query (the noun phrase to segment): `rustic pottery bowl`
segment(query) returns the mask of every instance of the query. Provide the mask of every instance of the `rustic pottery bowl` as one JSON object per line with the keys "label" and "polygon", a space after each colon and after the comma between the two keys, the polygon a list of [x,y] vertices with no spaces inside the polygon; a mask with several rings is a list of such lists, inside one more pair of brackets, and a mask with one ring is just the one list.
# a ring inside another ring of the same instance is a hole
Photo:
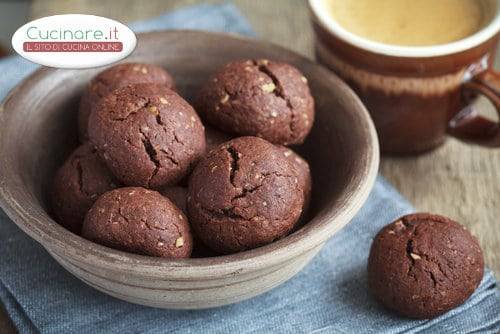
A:
{"label": "rustic pottery bowl", "polygon": [[366,199],[374,183],[379,161],[377,136],[369,115],[356,95],[337,77],[322,67],[303,57],[277,46],[255,40],[221,34],[189,31],[165,31],[138,35],[138,47],[127,60],[159,64],[169,70],[174,76],[181,93],[189,100],[200,84],[218,67],[231,60],[246,58],[267,58],[289,62],[301,69],[309,81],[316,103],[316,122],[311,134],[300,150],[311,163],[314,187],[310,221],[291,235],[267,246],[233,255],[200,259],[171,260],[130,254],[100,246],[71,233],[56,223],[48,214],[47,187],[56,168],[76,145],[76,110],[83,87],[101,68],[85,70],[66,70],[50,68],[41,68],[15,88],[0,107],[0,204],[9,217],[25,232],[38,242],[65,268],[86,283],[107,294],[130,302],[157,307],[177,309],[207,308],[237,302],[260,294],[286,281],[303,268],[331,236],[351,220]]}

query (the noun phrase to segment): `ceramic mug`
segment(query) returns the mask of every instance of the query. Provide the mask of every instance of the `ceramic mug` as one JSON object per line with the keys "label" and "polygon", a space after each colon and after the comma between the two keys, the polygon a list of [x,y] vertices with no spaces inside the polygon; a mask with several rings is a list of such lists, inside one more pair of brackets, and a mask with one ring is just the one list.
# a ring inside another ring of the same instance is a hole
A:
{"label": "ceramic mug", "polygon": [[488,3],[497,10],[492,19],[483,29],[464,39],[451,43],[433,46],[411,47],[390,45],[372,41],[356,35],[343,28],[329,15],[326,0],[309,0],[313,26],[316,38],[315,46],[316,56],[319,62],[331,69],[351,85],[363,101],[370,112],[378,131],[382,152],[389,154],[411,154],[423,152],[434,148],[442,144],[448,134],[465,141],[491,147],[500,147],[500,124],[479,115],[471,103],[476,96],[483,95],[492,102],[500,116],[500,75],[492,69],[500,28],[500,0],[493,0]]}

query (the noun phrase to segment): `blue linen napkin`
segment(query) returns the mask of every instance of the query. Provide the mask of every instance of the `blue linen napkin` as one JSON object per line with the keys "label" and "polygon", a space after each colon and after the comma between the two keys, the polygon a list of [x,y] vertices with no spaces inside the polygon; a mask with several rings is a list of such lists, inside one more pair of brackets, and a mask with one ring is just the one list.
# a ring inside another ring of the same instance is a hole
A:
{"label": "blue linen napkin", "polygon": [[[17,328],[22,333],[202,333],[289,333],[293,332],[322,333],[494,333],[500,332],[500,294],[491,271],[487,270],[480,287],[465,304],[433,320],[411,320],[399,317],[381,307],[368,293],[366,279],[366,262],[372,238],[381,227],[400,216],[413,211],[411,205],[380,176],[367,202],[351,223],[333,237],[316,257],[295,277],[271,291],[245,302],[209,310],[193,311],[173,311],[149,308],[123,302],[103,294],[80,282],[56,263],[39,244],[33,241],[12,223],[0,209],[0,297]],[[204,5],[185,8],[149,21],[131,25],[137,31],[177,28],[188,28],[231,32],[249,35],[253,34],[247,22],[232,4]],[[0,100],[20,79],[33,71],[37,66],[18,57],[0,61]]]}

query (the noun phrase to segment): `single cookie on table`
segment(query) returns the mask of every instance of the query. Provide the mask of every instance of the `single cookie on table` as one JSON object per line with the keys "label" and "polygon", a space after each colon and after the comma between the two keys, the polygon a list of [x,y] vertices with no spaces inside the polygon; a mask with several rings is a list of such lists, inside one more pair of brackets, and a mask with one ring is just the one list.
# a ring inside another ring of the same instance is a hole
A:
{"label": "single cookie on table", "polygon": [[102,195],[94,204],[87,214],[83,223],[82,236],[89,240],[108,247],[136,254],[172,258],[185,258],[190,257],[192,250],[192,236],[186,216],[169,199],[154,191],[139,187],[126,187],[110,191]]}
{"label": "single cookie on table", "polygon": [[281,150],[283,154],[290,162],[296,169],[298,173],[298,179],[302,189],[304,190],[304,201],[303,216],[307,213],[309,206],[311,197],[312,185],[312,179],[309,165],[307,161],[298,154],[291,149],[285,146],[276,146]]}
{"label": "single cookie on table", "polygon": [[173,79],[167,71],[157,65],[138,63],[123,63],[111,67],[97,74],[90,82],[83,93],[80,103],[78,114],[78,123],[79,137],[82,142],[88,140],[88,121],[90,114],[100,99],[112,91],[118,88],[124,87],[131,84],[144,83],[152,83],[161,84],[173,89],[174,85]]}
{"label": "single cookie on table", "polygon": [[287,235],[295,226],[302,212],[304,201],[304,191],[298,179],[298,172],[277,146],[257,137],[239,137],[225,143],[210,151],[198,164],[190,177],[188,191],[188,216],[196,234],[205,244],[218,253],[233,253],[265,245]]}
{"label": "single cookie on table", "polygon": [[476,239],[462,226],[449,218],[426,213],[419,213],[405,216],[386,226],[376,236],[371,248],[368,264],[368,281],[371,292],[385,306],[405,316],[413,318],[432,318],[442,314],[462,304],[475,290],[480,283],[483,276],[484,261],[481,249]]}
{"label": "single cookie on table", "polygon": [[286,63],[263,60],[244,60],[232,62],[226,65],[204,84],[198,95],[196,104],[197,110],[203,118],[216,127],[226,132],[241,135],[248,135],[261,137],[273,143],[286,145],[302,143],[311,130],[314,120],[314,101],[311,95],[306,79],[298,69]]}
{"label": "single cookie on table", "polygon": [[96,149],[89,142],[78,147],[58,170],[54,176],[51,192],[51,196],[52,210],[57,222],[69,230],[77,234],[81,233],[81,227],[86,213],[101,194],[112,189],[116,188],[119,183],[98,156]]}
{"label": "single cookie on table", "polygon": [[188,175],[194,165],[205,152],[205,137],[204,128],[198,116],[192,107],[176,93],[165,86],[152,84],[137,84],[118,89],[101,99],[89,119],[89,134],[90,140],[96,147],[103,160],[118,179],[126,185],[158,189],[167,186],[176,184]]}

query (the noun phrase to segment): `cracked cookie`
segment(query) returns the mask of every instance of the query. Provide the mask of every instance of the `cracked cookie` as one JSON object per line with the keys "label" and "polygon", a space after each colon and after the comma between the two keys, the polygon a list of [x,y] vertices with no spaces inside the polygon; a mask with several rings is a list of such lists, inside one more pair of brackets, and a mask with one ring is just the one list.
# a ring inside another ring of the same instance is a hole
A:
{"label": "cracked cookie", "polygon": [[143,255],[172,258],[185,258],[190,257],[192,250],[192,237],[186,216],[167,198],[157,192],[139,187],[127,187],[110,191],[102,195],[94,204],[87,214],[83,223],[82,236],[101,245],[120,250]]}
{"label": "cracked cookie", "polygon": [[231,62],[218,71],[201,89],[197,98],[196,107],[201,116],[214,126],[226,132],[241,135],[248,135],[261,137],[273,143],[286,145],[302,143],[311,130],[314,119],[314,101],[310,93],[306,78],[294,67],[289,64],[262,59],[260,60],[246,60]]}
{"label": "cracked cookie", "polygon": [[58,170],[55,175],[50,193],[51,197],[52,210],[57,222],[74,233],[79,234],[86,213],[101,194],[117,187],[118,182],[98,156],[96,149],[95,150],[89,142],[78,147]]}
{"label": "cracked cookie", "polygon": [[301,214],[304,201],[304,191],[298,177],[298,172],[277,146],[257,137],[241,137],[229,141],[210,151],[198,164],[190,177],[188,191],[188,213],[190,221],[197,235],[205,244],[218,253],[233,253],[265,245],[287,235],[295,226]]}
{"label": "cracked cookie", "polygon": [[89,139],[96,147],[103,160],[118,179],[127,185],[158,189],[165,186],[174,185],[188,175],[194,165],[205,152],[205,137],[204,128],[198,116],[192,107],[179,95],[165,86],[152,84],[136,84],[115,90],[100,101],[89,119]]}
{"label": "cracked cookie", "polygon": [[383,305],[405,316],[413,318],[432,318],[444,313],[460,305],[472,294],[479,284],[483,276],[483,270],[484,264],[482,252],[477,241],[464,227],[448,218],[426,213],[419,213],[405,216],[386,226],[378,233],[373,242],[368,262],[368,281],[371,292]]}
{"label": "cracked cookie", "polygon": [[146,83],[153,83],[165,85],[173,90],[174,82],[170,74],[162,68],[151,64],[135,63],[123,63],[111,67],[101,72],[92,79],[86,88],[81,99],[78,114],[78,125],[79,137],[82,142],[88,140],[88,121],[90,114],[100,99],[112,91],[118,88],[124,87],[131,84]]}

